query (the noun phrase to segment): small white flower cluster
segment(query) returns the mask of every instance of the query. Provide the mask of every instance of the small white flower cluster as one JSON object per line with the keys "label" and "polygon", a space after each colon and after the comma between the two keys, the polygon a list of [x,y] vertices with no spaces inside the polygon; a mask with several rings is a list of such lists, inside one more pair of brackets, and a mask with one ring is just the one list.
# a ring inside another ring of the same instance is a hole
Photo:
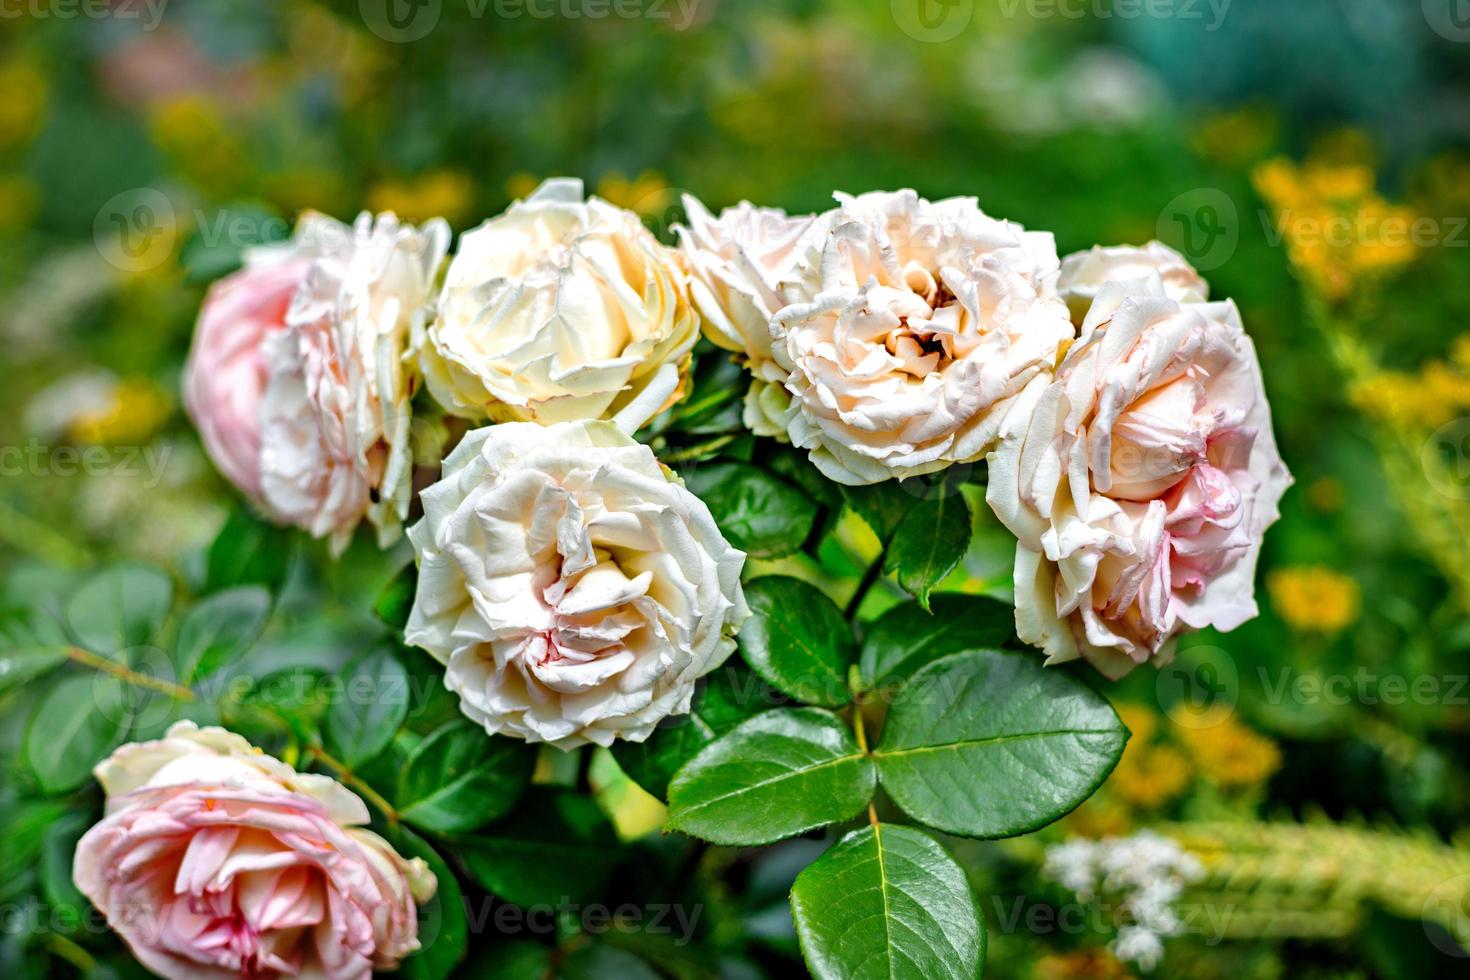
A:
{"label": "small white flower cluster", "polygon": [[1119,960],[1135,964],[1141,971],[1153,971],[1163,958],[1163,939],[1180,934],[1185,927],[1174,906],[1186,886],[1203,878],[1204,869],[1199,860],[1175,842],[1148,830],[1126,837],[1111,837],[1098,840],[1075,838],[1047,849],[1042,874],[1077,894],[1082,901],[1093,901],[1105,896],[1115,901],[1121,917],[1126,919],[1110,948]]}

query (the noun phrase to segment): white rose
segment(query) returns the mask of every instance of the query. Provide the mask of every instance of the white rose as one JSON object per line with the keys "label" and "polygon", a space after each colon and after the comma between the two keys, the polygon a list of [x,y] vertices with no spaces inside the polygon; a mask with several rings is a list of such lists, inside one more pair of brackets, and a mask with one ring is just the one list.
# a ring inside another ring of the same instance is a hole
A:
{"label": "white rose", "polygon": [[723,663],[735,647],[733,635],[748,615],[739,579],[745,556],[725,542],[705,505],[668,475],[649,450],[608,422],[582,421],[543,427],[526,423],[506,423],[471,431],[445,462],[443,480],[422,492],[425,517],[408,531],[420,561],[417,593],[404,636],[447,665],[446,686],[460,696],[462,711],[489,731],[570,748],[591,742],[606,746],[616,737],[640,742],[668,715],[688,712],[695,681]]}
{"label": "white rose", "polygon": [[405,357],[411,336],[427,318],[438,271],[449,246],[448,224],[436,219],[418,229],[387,213],[376,218],[364,212],[351,229],[323,215],[307,214],[297,235],[321,249],[295,293],[283,331],[267,336],[262,351],[269,372],[261,405],[261,488],[264,507],[276,520],[301,527],[317,537],[330,537],[334,550],[340,553],[363,517],[377,528],[381,546],[397,539],[409,506],[412,461],[410,452],[411,400],[418,378]]}
{"label": "white rose", "polygon": [[1167,295],[1181,303],[1202,303],[1208,300],[1209,285],[1181,254],[1155,240],[1142,247],[1126,246],[1096,246],[1090,250],[1074,253],[1063,259],[1057,289],[1069,306],[1075,322],[1081,324],[1103,284],[1146,279],[1154,274],[1158,275]]}
{"label": "white rose", "polygon": [[546,181],[533,195],[463,236],[448,270],[438,317],[417,344],[429,389],[447,410],[470,419],[534,421],[544,424],[580,419],[613,419],[629,433],[678,399],[699,330],[679,253],[660,244],[634,214],[594,197],[584,201],[580,180],[559,179]]}
{"label": "white rose", "polygon": [[747,202],[723,210],[717,219],[694,197],[685,194],[683,201],[689,225],[676,228],[691,271],[691,293],[703,324],[704,336],[717,346],[739,355],[754,377],[746,397],[745,424],[757,435],[785,439],[784,419],[790,399],[783,386],[788,373],[777,364],[772,353],[771,320],[786,304],[781,295],[781,282],[791,275],[801,254],[800,241],[823,221],[814,215],[790,216],[780,209],[756,207]]}
{"label": "white rose", "polygon": [[851,486],[919,475],[981,458],[995,440],[1007,404],[1034,378],[1052,372],[1060,346],[1074,336],[1066,308],[1055,292],[1058,264],[1053,237],[984,215],[973,198],[956,198],[932,203],[909,191],[837,197],[841,206],[827,217],[823,233],[804,239],[804,255],[785,290],[789,306],[777,313],[772,325],[775,358],[788,373],[785,384],[794,401],[785,421],[793,445],[810,450],[811,460],[828,478]]}
{"label": "white rose", "polygon": [[1275,444],[1259,363],[1233,302],[1182,304],[1170,297],[1159,275],[1104,285],[1087,316],[1082,337],[1069,351],[1052,382],[1037,380],[1015,404],[997,450],[989,456],[988,503],[1019,540],[1015,566],[1017,635],[1044,650],[1052,663],[1084,657],[1106,675],[1117,678],[1143,662],[1167,663],[1178,633],[1209,626],[1229,631],[1255,615],[1254,572],[1266,529],[1279,517],[1278,503],[1292,481]]}

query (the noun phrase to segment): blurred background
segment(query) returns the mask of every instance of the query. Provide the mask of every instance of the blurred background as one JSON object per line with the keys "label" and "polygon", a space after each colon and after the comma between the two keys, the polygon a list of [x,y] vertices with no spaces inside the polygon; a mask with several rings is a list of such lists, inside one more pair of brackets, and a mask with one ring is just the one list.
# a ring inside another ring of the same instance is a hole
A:
{"label": "blurred background", "polygon": [[[1198,858],[1157,975],[1246,978],[1466,976],[1470,968],[1470,736],[1470,4],[1460,0],[267,0],[0,0],[0,566],[4,610],[26,609],[100,560],[143,560],[191,577],[238,505],[208,464],[179,405],[178,379],[203,291],[251,246],[284,237],[305,207],[348,218],[364,207],[471,228],[550,175],[574,175],[669,239],[684,190],[717,208],[744,199],[803,212],[828,207],[830,192],[913,187],[926,196],[974,195],[989,213],[1055,232],[1061,251],[1158,238],[1184,252],[1241,311],[1260,351],[1282,451],[1298,480],[1262,559],[1261,617],[1232,634],[1191,637],[1173,669],[1143,672],[1108,691],[1136,734],[1122,764],[1098,796],[1045,835],[1006,844],[959,843],[989,922],[991,977],[1124,977],[1142,970],[1117,949],[1115,916],[1129,896],[1084,895],[1099,914],[1057,916],[1080,900],[1046,852],[1065,841],[1160,832]],[[704,941],[795,955],[784,890],[809,854],[797,841],[742,884],[722,931]],[[347,608],[393,574],[393,562],[363,545],[301,587]],[[1011,544],[980,509],[978,545],[951,587],[1007,595]],[[633,836],[658,823],[631,803],[619,829]],[[613,772],[603,775],[612,797],[635,792]],[[0,670],[0,698],[25,698]]]}

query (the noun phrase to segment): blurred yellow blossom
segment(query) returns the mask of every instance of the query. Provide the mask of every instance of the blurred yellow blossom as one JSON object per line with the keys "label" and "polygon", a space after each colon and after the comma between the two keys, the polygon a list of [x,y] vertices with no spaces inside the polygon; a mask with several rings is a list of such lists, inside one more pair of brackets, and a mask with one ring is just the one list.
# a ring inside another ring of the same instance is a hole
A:
{"label": "blurred yellow blossom", "polygon": [[1370,416],[1412,431],[1431,430],[1462,416],[1470,409],[1470,335],[1463,335],[1455,341],[1448,360],[1431,360],[1416,373],[1382,370],[1369,374],[1350,389],[1350,397],[1355,406]]}
{"label": "blurred yellow blossom", "polygon": [[651,171],[646,171],[631,181],[616,172],[606,174],[598,181],[596,194],[615,205],[645,216],[658,214],[673,202],[674,195],[663,176]]}
{"label": "blurred yellow blossom", "polygon": [[1342,482],[1335,477],[1329,476],[1322,476],[1313,481],[1307,488],[1306,493],[1307,500],[1316,510],[1326,513],[1339,511],[1343,505],[1345,493]]}
{"label": "blurred yellow blossom", "polygon": [[1181,726],[1176,729],[1175,736],[1192,758],[1201,775],[1224,787],[1245,789],[1261,785],[1280,768],[1281,752],[1274,742],[1250,729],[1237,720],[1232,710],[1217,704],[1200,718],[1198,725]]}
{"label": "blurred yellow blossom", "polygon": [[348,204],[341,176],[335,171],[313,168],[297,168],[286,171],[265,175],[261,182],[261,194],[283,214],[298,215],[308,210],[345,217]]}
{"label": "blurred yellow blossom", "polygon": [[1386,275],[1416,258],[1420,233],[1413,210],[1390,204],[1375,193],[1373,167],[1353,158],[1357,151],[1339,150],[1328,156],[1314,158],[1301,165],[1278,157],[1257,167],[1253,176],[1255,187],[1274,212],[1277,230],[1284,240],[1292,266],[1324,297],[1335,302],[1344,299],[1362,278]]}
{"label": "blurred yellow blossom", "polygon": [[1112,836],[1124,836],[1133,829],[1133,815],[1131,809],[1118,800],[1106,795],[1099,794],[1092,797],[1062,819],[1061,826],[1068,836],[1078,836],[1096,839]]}
{"label": "blurred yellow blossom", "polygon": [[1038,959],[1032,969],[1031,980],[1128,980],[1132,976],[1127,967],[1105,948],[1095,948],[1045,955]]}
{"label": "blurred yellow blossom", "polygon": [[236,134],[236,128],[226,120],[215,101],[200,95],[168,101],[153,111],[150,118],[150,129],[154,140],[176,163],[185,176],[205,191],[215,194],[225,194],[239,189],[249,172],[249,155],[244,144]]}
{"label": "blurred yellow blossom", "polygon": [[1277,113],[1268,106],[1257,105],[1244,107],[1209,117],[1194,136],[1194,147],[1202,157],[1227,166],[1241,166],[1264,156],[1275,145],[1279,135],[1280,123]]}
{"label": "blurred yellow blossom", "polygon": [[0,174],[0,231],[12,230],[26,227],[33,221],[39,209],[39,189],[34,180],[22,174]]}
{"label": "blurred yellow blossom", "polygon": [[147,442],[167,420],[171,412],[171,401],[159,386],[147,378],[125,378],[116,385],[108,402],[76,416],[70,421],[69,434],[75,442],[100,444],[141,444]]}
{"label": "blurred yellow blossom", "polygon": [[1145,705],[1131,702],[1121,702],[1114,707],[1131,734],[1129,745],[1133,746],[1150,741],[1157,730],[1158,716],[1152,709]]}
{"label": "blurred yellow blossom", "polygon": [[1192,773],[1189,759],[1181,752],[1169,745],[1151,746],[1133,746],[1131,742],[1106,785],[1120,798],[1131,805],[1144,809],[1156,809],[1181,795],[1189,785]]}
{"label": "blurred yellow blossom", "polygon": [[1267,577],[1267,586],[1273,608],[1290,627],[1305,632],[1336,633],[1355,622],[1360,612],[1361,592],[1357,583],[1351,578],[1325,566],[1300,566],[1275,569]]}
{"label": "blurred yellow blossom", "polygon": [[534,192],[541,182],[539,178],[529,173],[523,172],[517,172],[509,177],[505,184],[505,191],[508,197],[518,200],[526,198]]}
{"label": "blurred yellow blossom", "polygon": [[391,211],[404,220],[419,223],[435,217],[442,217],[453,225],[458,225],[471,215],[475,193],[474,183],[470,175],[461,171],[445,169],[433,171],[413,178],[384,180],[372,187],[368,193],[368,207],[375,212]]}
{"label": "blurred yellow blossom", "polygon": [[44,120],[49,91],[46,76],[28,58],[14,57],[0,62],[0,92],[5,94],[0,100],[0,151],[26,146],[38,133]]}

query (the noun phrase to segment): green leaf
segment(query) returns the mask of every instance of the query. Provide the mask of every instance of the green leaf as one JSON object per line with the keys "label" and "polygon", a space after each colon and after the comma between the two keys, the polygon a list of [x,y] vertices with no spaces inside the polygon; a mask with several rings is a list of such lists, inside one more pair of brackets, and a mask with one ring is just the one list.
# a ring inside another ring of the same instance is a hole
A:
{"label": "green leaf", "polygon": [[916,673],[894,698],[880,742],[873,753],[883,786],[904,811],[918,821],[952,834],[990,838],[1014,836],[1044,827],[1079,805],[1104,781],[1120,757],[1129,734],[1108,702],[1097,692],[1062,671],[1044,668],[1036,654],[969,650],[940,659]]}
{"label": "green leaf", "polygon": [[7,792],[0,810],[0,837],[5,845],[0,851],[0,885],[7,884],[33,865],[46,846],[51,827],[67,817],[69,807],[61,802],[38,801],[15,801]]}
{"label": "green leaf", "polygon": [[68,659],[69,640],[64,629],[49,616],[39,611],[30,611],[11,615],[0,621],[0,694],[52,671]]}
{"label": "green leaf", "polygon": [[896,528],[885,562],[885,572],[896,572],[901,586],[916,597],[923,608],[929,609],[929,593],[960,562],[968,548],[972,530],[970,510],[963,493],[955,492],[915,502]]}
{"label": "green leaf", "polygon": [[614,830],[593,799],[570,790],[533,785],[510,815],[471,836],[455,837],[453,847],[471,877],[489,891],[510,902],[522,905],[557,905],[565,901],[579,901],[595,893],[605,883],[619,855]]}
{"label": "green leaf", "polygon": [[487,734],[482,727],[460,719],[432,733],[409,755],[399,775],[397,802],[400,818],[425,830],[447,834],[471,831],[506,814],[529,785],[535,762],[535,752],[523,742]]}
{"label": "green leaf", "polygon": [[267,525],[242,509],[232,511],[225,525],[210,546],[206,559],[205,592],[213,592],[239,585],[256,584],[272,587],[278,586],[284,579],[295,540],[289,531]]}
{"label": "green leaf", "polygon": [[27,727],[25,738],[25,756],[43,791],[49,794],[66,793],[82,785],[89,779],[93,767],[121,743],[129,715],[121,682],[106,674],[73,674],[56,683],[38,702]]}
{"label": "green leaf", "polygon": [[843,499],[851,510],[858,514],[882,542],[888,542],[905,516],[914,506],[914,498],[902,490],[899,481],[887,481],[882,483],[860,486],[844,486],[840,488]]}
{"label": "green leaf", "polygon": [[99,655],[112,657],[130,648],[149,643],[162,625],[172,605],[173,587],[171,579],[159,569],[142,565],[120,565],[103,569],[89,578],[72,594],[67,607],[67,620],[80,645]]}
{"label": "green leaf", "polygon": [[733,658],[701,681],[692,700],[690,713],[668,717],[643,743],[616,740],[611,747],[612,755],[625,773],[645,790],[661,800],[667,800],[668,786],[675,773],[701,749],[745,720],[784,701],[783,696],[758,678],[739,660]]}
{"label": "green leaf", "polygon": [[577,949],[565,958],[559,973],[560,980],[661,980],[662,975],[634,954],[602,943],[590,943]]}
{"label": "green leaf", "polygon": [[977,980],[987,954],[984,925],[964,871],[936,840],[920,830],[887,823],[851,832],[798,875],[791,892],[791,905],[804,959],[817,980],[912,977],[954,980]]}
{"label": "green leaf", "polygon": [[686,486],[708,506],[718,526],[733,546],[756,558],[774,558],[790,554],[800,548],[810,533],[817,511],[816,505],[801,491],[775,475],[750,464],[730,462],[720,462],[695,467],[686,476]]}
{"label": "green leaf", "polygon": [[779,690],[803,702],[838,708],[852,699],[847,686],[847,672],[857,653],[850,627],[841,611],[824,593],[804,581],[784,576],[765,576],[745,584],[745,596],[752,614],[740,631],[738,640],[743,656],[759,676]]}
{"label": "green leaf", "polygon": [[761,845],[854,817],[871,799],[876,785],[872,761],[863,754],[847,727],[831,712],[810,708],[771,710],[748,720],[702,750],[675,775],[669,789],[669,827],[721,845]]}
{"label": "green leaf", "polygon": [[378,618],[395,630],[402,631],[407,623],[414,600],[417,584],[417,566],[411,563],[392,579],[375,600],[374,611]]}
{"label": "green leaf", "polygon": [[241,586],[212,595],[187,610],[181,619],[175,649],[174,662],[180,683],[188,685],[232,664],[246,653],[260,636],[269,617],[272,599],[268,590],[257,586]]}
{"label": "green leaf", "polygon": [[354,768],[386,749],[398,731],[408,711],[410,689],[406,672],[389,646],[383,645],[358,658],[346,667],[325,718],[325,732],[328,749],[349,768]]}
{"label": "green leaf", "polygon": [[555,975],[552,968],[554,950],[549,946],[526,939],[508,938],[498,935],[494,942],[484,944],[485,948],[468,963],[460,975],[468,980],[500,980],[504,978],[533,978],[537,980]]}
{"label": "green leaf", "polygon": [[418,909],[419,926],[418,935],[421,948],[401,963],[400,973],[411,980],[441,980],[452,975],[467,951],[469,932],[464,899],[460,886],[453,872],[439,854],[421,838],[406,827],[398,825],[389,830],[388,839],[400,853],[409,858],[423,858],[436,878],[437,886],[433,897]]}
{"label": "green leaf", "polygon": [[88,909],[88,902],[73,882],[73,861],[77,843],[88,827],[88,815],[74,812],[61,818],[46,829],[40,856],[41,888],[46,901],[56,908],[66,908],[65,914],[75,915]]}
{"label": "green leaf", "polygon": [[987,597],[956,593],[943,593],[931,595],[931,611],[927,611],[915,601],[905,602],[888,610],[871,624],[863,641],[859,661],[859,675],[864,691],[900,683],[921,666],[942,656],[968,649],[991,648],[1005,645],[1014,638],[1014,610],[1009,604]]}

